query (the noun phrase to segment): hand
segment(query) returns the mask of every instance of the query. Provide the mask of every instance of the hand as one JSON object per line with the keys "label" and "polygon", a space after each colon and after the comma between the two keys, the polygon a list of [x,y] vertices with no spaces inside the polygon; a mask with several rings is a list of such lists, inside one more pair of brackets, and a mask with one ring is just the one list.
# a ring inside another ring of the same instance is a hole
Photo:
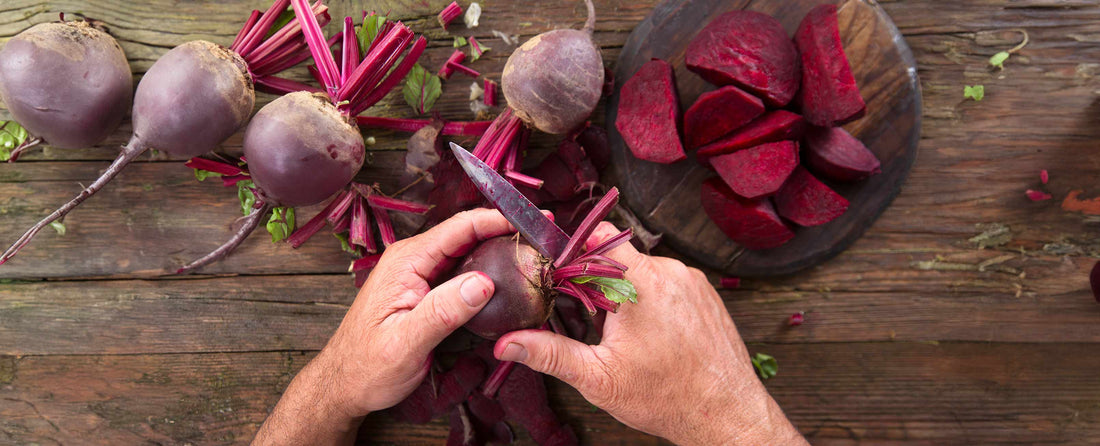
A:
{"label": "hand", "polygon": [[478,313],[493,294],[493,282],[481,272],[471,272],[453,278],[434,288],[429,286],[482,241],[515,231],[498,211],[479,209],[458,214],[420,235],[400,241],[387,248],[332,338],[320,353],[298,374],[258,434],[254,444],[321,444],[353,441],[356,426],[368,413],[395,405],[411,393],[427,374],[430,364],[430,353],[442,340]]}
{"label": "hand", "polygon": [[[617,314],[607,314],[600,345],[588,345],[548,331],[526,330],[506,334],[496,342],[494,353],[499,359],[519,361],[533,369],[556,377],[578,389],[587,400],[633,428],[669,439],[679,444],[806,444],[756,377],[746,348],[721,299],[702,272],[673,259],[642,255],[628,243],[609,252],[610,257],[628,266],[626,278],[632,281],[638,292],[638,303],[622,304]],[[600,225],[588,242],[590,248],[619,231],[607,222]]]}

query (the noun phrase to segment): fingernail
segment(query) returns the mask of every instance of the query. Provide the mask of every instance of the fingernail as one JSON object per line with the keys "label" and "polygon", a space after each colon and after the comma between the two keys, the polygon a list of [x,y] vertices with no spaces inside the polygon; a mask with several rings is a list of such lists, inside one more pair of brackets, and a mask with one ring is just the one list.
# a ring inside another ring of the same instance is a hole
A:
{"label": "fingernail", "polygon": [[514,343],[509,343],[502,352],[498,359],[504,361],[508,361],[521,362],[527,359],[528,355],[527,351],[522,345]]}
{"label": "fingernail", "polygon": [[474,273],[462,282],[459,292],[462,300],[472,307],[476,307],[485,303],[492,296],[492,282],[488,277],[481,273]]}

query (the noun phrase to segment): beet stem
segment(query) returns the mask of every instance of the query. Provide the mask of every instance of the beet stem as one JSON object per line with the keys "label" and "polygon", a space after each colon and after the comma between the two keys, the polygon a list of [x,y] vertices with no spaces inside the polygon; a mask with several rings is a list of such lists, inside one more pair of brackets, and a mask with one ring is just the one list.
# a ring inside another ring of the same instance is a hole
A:
{"label": "beet stem", "polygon": [[245,240],[259,225],[263,218],[272,208],[271,204],[263,203],[258,206],[245,218],[241,227],[228,241],[218,248],[206,255],[177,270],[175,274],[182,274],[189,273],[197,269],[224,258]]}
{"label": "beet stem", "polygon": [[559,268],[568,263],[576,257],[588,238],[595,229],[598,223],[604,219],[618,201],[619,190],[613,187],[607,193],[594,207],[580,224],[562,253],[555,261],[553,265],[555,268]]}
{"label": "beet stem", "polygon": [[586,288],[569,281],[561,282],[562,286],[555,288],[561,292],[571,295],[580,300],[590,315],[594,315],[596,312],[596,307],[586,291]]}
{"label": "beet stem", "polygon": [[235,51],[244,58],[256,48],[267,34],[271,27],[278,18],[280,12],[285,10],[290,4],[290,0],[276,0],[261,16],[258,22],[251,29],[240,45]]}
{"label": "beet stem", "polygon": [[381,209],[407,213],[422,214],[427,212],[432,208],[424,204],[407,201],[389,197],[383,196],[379,194],[371,194],[367,196],[367,200],[371,207]]}
{"label": "beet stem", "polygon": [[501,386],[510,374],[516,363],[512,361],[500,361],[487,379],[482,390],[482,395],[488,398],[493,399]]}
{"label": "beet stem", "polygon": [[312,13],[312,9],[307,0],[292,0],[295,14],[302,26],[303,34],[314,58],[319,73],[322,79],[322,83],[330,94],[334,93],[341,85],[336,68],[336,63],[330,51],[316,17]]}
{"label": "beet stem", "polygon": [[354,116],[360,114],[380,100],[396,86],[398,82],[402,81],[416,64],[419,58],[426,48],[427,40],[422,37],[418,37],[398,66],[391,71],[387,78],[380,83],[369,95],[359,101],[353,101],[353,105],[351,115]]}
{"label": "beet stem", "polygon": [[233,176],[242,174],[243,170],[239,167],[223,162],[211,160],[199,157],[193,157],[183,165],[189,168],[202,170],[219,174],[225,176]]}
{"label": "beet stem", "polygon": [[595,263],[575,263],[554,270],[552,274],[552,278],[554,282],[558,282],[575,278],[588,276],[621,279],[625,277],[623,270],[611,266]]}
{"label": "beet stem", "polygon": [[287,240],[294,249],[298,248],[324,227],[325,223],[325,216],[332,205],[332,202],[326,208],[312,218],[304,225],[295,230]]}
{"label": "beet stem", "polygon": [[346,83],[353,67],[357,66],[360,62],[359,55],[358,37],[356,35],[353,22],[351,17],[345,17],[343,33],[341,73],[341,81]]}
{"label": "beet stem", "polygon": [[336,199],[330,204],[331,208],[328,212],[326,219],[331,223],[335,225],[337,221],[341,219],[344,214],[350,209],[355,198],[355,194],[349,190],[345,190],[338,195]]}
{"label": "beet stem", "polygon": [[487,106],[493,107],[498,105],[497,96],[497,84],[491,80],[485,78],[484,83],[483,103]]}
{"label": "beet stem", "polygon": [[123,147],[119,155],[101,175],[91,184],[85,188],[75,197],[29,229],[0,256],[0,265],[8,261],[21,249],[30,242],[36,234],[51,223],[62,218],[89,197],[96,193],[119,174],[125,166],[146,151],[146,146],[133,136],[128,144]]}
{"label": "beet stem", "polygon": [[381,254],[375,254],[369,256],[358,259],[352,262],[349,268],[349,272],[356,272],[365,270],[370,269],[377,265],[381,257]]}
{"label": "beet stem", "polygon": [[460,65],[466,58],[465,53],[459,49],[455,49],[445,62],[438,72],[439,76],[444,79],[449,79],[455,67]]}
{"label": "beet stem", "polygon": [[15,162],[23,153],[32,148],[37,146],[44,141],[43,139],[38,137],[34,137],[26,140],[21,144],[10,152],[8,162]]}
{"label": "beet stem", "polygon": [[534,189],[541,189],[544,184],[544,180],[543,180],[526,175],[514,170],[505,170],[504,176],[514,183]]}
{"label": "beet stem", "polygon": [[[360,127],[379,128],[403,132],[413,133],[431,124],[431,119],[415,119],[389,118],[369,116],[357,116],[356,120]],[[450,121],[445,123],[441,131],[441,135],[452,136],[482,136],[493,122],[491,121]]]}
{"label": "beet stem", "polygon": [[236,36],[235,39],[229,48],[234,51],[240,53],[238,50],[241,43],[245,37],[256,23],[262,13],[258,10],[253,10],[248,18]]}
{"label": "beet stem", "polygon": [[602,255],[595,255],[587,254],[579,258],[575,261],[579,263],[594,262],[603,262],[610,266],[624,271],[628,269],[626,265],[612,259],[606,256]]}
{"label": "beet stem", "polygon": [[369,94],[373,91],[379,80],[389,72],[390,68],[415,36],[410,29],[402,24],[398,23],[391,32],[385,35],[380,35],[375,39],[381,42],[365,56],[361,64],[357,66],[348,79],[337,91],[335,97],[339,101],[351,100],[362,94]]}
{"label": "beet stem", "polygon": [[583,29],[586,32],[591,36],[594,32],[596,16],[595,15],[595,9],[592,0],[585,0],[588,13],[588,16]]}
{"label": "beet stem", "polygon": [[288,79],[272,76],[258,76],[254,80],[257,90],[263,91],[269,93],[281,95],[299,91],[322,92],[322,90],[311,85]]}
{"label": "beet stem", "polygon": [[462,9],[460,5],[458,5],[456,1],[454,1],[443,9],[438,16],[438,21],[444,29],[452,22],[462,14]]}
{"label": "beet stem", "polygon": [[466,66],[459,63],[448,63],[447,66],[452,70],[461,72],[471,77],[476,78],[482,74],[476,70]]}
{"label": "beet stem", "polygon": [[372,206],[372,213],[377,224],[384,247],[388,247],[397,241],[391,219],[386,210]]}
{"label": "beet stem", "polygon": [[603,256],[612,249],[631,239],[633,236],[633,229],[627,229],[606,240],[589,251],[585,255],[586,257],[593,256]]}

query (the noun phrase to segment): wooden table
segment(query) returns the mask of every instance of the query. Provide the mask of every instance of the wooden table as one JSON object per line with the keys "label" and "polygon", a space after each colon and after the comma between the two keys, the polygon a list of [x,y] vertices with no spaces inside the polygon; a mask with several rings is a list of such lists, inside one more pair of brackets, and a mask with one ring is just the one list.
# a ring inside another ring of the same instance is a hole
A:
{"label": "wooden table", "polygon": [[[1100,309],[1088,291],[1087,274],[1100,253],[1097,225],[1100,203],[1083,201],[1100,193],[1100,4],[1081,0],[905,0],[884,4],[917,55],[924,94],[923,139],[914,171],[898,200],[862,239],[838,258],[795,277],[747,281],[742,289],[722,294],[751,351],[775,355],[781,369],[766,385],[799,428],[816,444],[1100,443]],[[199,183],[177,160],[155,157],[135,165],[68,218],[65,236],[46,231],[0,272],[0,444],[224,444],[248,442],[293,375],[322,347],[355,294],[336,240],[319,239],[296,251],[256,234],[229,259],[206,269],[203,276],[173,277],[164,272],[214,247],[228,236],[227,224],[240,213],[234,193],[213,182]],[[267,6],[263,0],[141,2],[8,0],[0,8],[0,36],[8,37],[33,24],[54,19],[59,11],[80,12],[105,22],[124,47],[138,76],[170,47],[194,38],[228,44],[250,9]],[[7,243],[97,175],[130,132],[126,124],[102,148],[64,151],[46,148],[0,168],[0,241]],[[482,36],[492,51],[473,66],[496,79],[510,48],[489,31],[496,28],[526,38],[543,31],[583,22],[580,1],[543,1],[536,7],[489,0],[476,34],[458,26],[458,34]],[[585,402],[574,390],[551,380],[551,400],[587,444],[657,444],[660,440],[630,430]],[[423,64],[434,68],[451,52],[451,40],[434,21],[445,0],[332,2],[335,17],[367,7],[390,12],[432,39]],[[647,14],[656,0],[600,0],[596,39],[611,64],[632,27]],[[379,414],[367,421],[363,435],[378,443],[441,443],[448,430],[445,419],[423,426],[400,425]],[[377,133],[372,162],[360,178],[392,183],[406,135]],[[437,109],[449,118],[468,119],[467,79],[451,81]],[[990,70],[987,58],[1020,40],[1013,28],[1026,28],[1032,42],[1000,70]],[[1048,169],[1053,200],[1032,203],[1023,192],[1040,188],[1039,169]],[[399,116],[410,113],[397,94],[372,113]],[[963,100],[963,85],[984,84],[984,101]],[[788,329],[785,318],[795,311],[808,311],[804,326]],[[226,152],[239,152],[240,135],[226,143]],[[535,138],[536,148],[552,148],[552,138]]]}

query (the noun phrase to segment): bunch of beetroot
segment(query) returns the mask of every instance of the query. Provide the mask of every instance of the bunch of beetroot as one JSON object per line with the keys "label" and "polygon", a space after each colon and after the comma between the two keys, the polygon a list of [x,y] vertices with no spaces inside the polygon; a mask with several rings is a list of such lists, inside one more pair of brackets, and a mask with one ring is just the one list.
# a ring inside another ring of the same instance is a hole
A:
{"label": "bunch of beetroot", "polygon": [[665,164],[685,160],[685,148],[697,149],[696,158],[719,174],[702,184],[702,207],[729,238],[748,249],[776,248],[794,237],[793,224],[805,227],[826,224],[846,212],[849,202],[816,176],[838,183],[861,180],[880,171],[880,162],[866,146],[839,126],[864,116],[865,106],[840,41],[836,5],[826,4],[813,8],[802,21],[792,42],[776,18],[752,11],[732,11],[719,16],[698,33],[686,50],[687,69],[720,88],[701,95],[681,117],[672,66],[657,58],[643,65],[622,87],[616,126],[635,158]]}

